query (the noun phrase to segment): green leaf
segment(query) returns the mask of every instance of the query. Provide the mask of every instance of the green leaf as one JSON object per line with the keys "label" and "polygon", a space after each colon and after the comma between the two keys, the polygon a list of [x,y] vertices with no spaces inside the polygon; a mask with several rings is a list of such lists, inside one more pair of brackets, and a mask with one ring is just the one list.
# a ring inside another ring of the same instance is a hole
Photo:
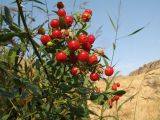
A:
{"label": "green leaf", "polygon": [[78,88],[78,93],[82,95],[85,95],[89,93],[88,89],[83,87],[79,87],[81,88]]}
{"label": "green leaf", "polygon": [[96,100],[100,95],[100,94],[96,92],[92,92],[90,98],[92,100]]}
{"label": "green leaf", "polygon": [[53,10],[51,11],[54,12],[57,16],[58,12],[57,11]]}
{"label": "green leaf", "polygon": [[105,55],[103,55],[101,56],[108,60],[111,60]]}
{"label": "green leaf", "polygon": [[14,31],[16,33],[21,33],[22,31],[20,27],[18,26],[16,26],[18,25],[14,23],[10,25],[9,26],[10,30]]}
{"label": "green leaf", "polygon": [[103,57],[103,60],[105,64],[105,66],[108,66],[109,65],[107,60]]}
{"label": "green leaf", "polygon": [[11,24],[12,24],[12,20],[13,21],[11,16],[10,11],[8,7],[4,6],[5,17],[8,23]]}
{"label": "green leaf", "polygon": [[125,94],[127,92],[123,90],[119,90],[115,92],[114,91],[113,95],[117,95],[120,96]]}
{"label": "green leaf", "polygon": [[8,61],[10,64],[14,64],[15,60],[17,53],[16,55],[16,50],[14,49],[10,49],[10,50],[8,54]]}
{"label": "green leaf", "polygon": [[64,74],[65,70],[65,66],[61,64],[62,65],[54,67],[56,68],[56,70],[54,76],[58,79],[62,78]]}
{"label": "green leaf", "polygon": [[10,115],[11,114],[8,114],[4,115],[4,116],[0,118],[0,120],[8,120],[8,119]]}
{"label": "green leaf", "polygon": [[62,84],[60,84],[59,88],[60,86],[60,88],[64,93],[68,91],[72,88],[72,86],[64,84],[63,82]]}
{"label": "green leaf", "polygon": [[5,89],[6,88],[0,87],[0,96],[7,97],[8,98],[12,98],[13,96],[13,94],[12,94]]}
{"label": "green leaf", "polygon": [[13,37],[18,36],[20,35],[18,34],[13,32],[10,32],[6,33],[0,33],[0,45],[6,44],[11,41]]}
{"label": "green leaf", "polygon": [[85,31],[86,35],[88,33],[84,30],[87,25],[86,23],[82,24],[84,23],[81,23],[82,27],[81,30],[80,28],[76,34],[77,38],[78,37],[80,33],[84,33]]}
{"label": "green leaf", "polygon": [[110,21],[114,30],[116,31],[117,28],[116,27],[111,17],[110,16],[109,14],[108,16]]}
{"label": "green leaf", "polygon": [[102,105],[104,104],[105,100],[104,99],[104,95],[100,94],[96,100],[94,102],[99,104]]}
{"label": "green leaf", "polygon": [[16,84],[19,85],[20,85],[20,84],[25,86],[27,88],[31,90],[34,95],[38,95],[37,94],[41,95],[41,92],[39,86],[35,84],[27,79],[17,76],[15,77],[13,78],[15,79],[13,79]]}
{"label": "green leaf", "polygon": [[104,93],[102,94],[107,96],[112,94],[112,92],[102,92]]}
{"label": "green leaf", "polygon": [[86,34],[88,34],[85,30],[81,30],[81,33]]}
{"label": "green leaf", "polygon": [[0,70],[1,70],[6,72],[9,66],[9,64],[8,63],[4,61],[0,61]]}
{"label": "green leaf", "polygon": [[142,27],[138,29],[128,35],[129,36],[136,34],[145,28],[146,27]]}

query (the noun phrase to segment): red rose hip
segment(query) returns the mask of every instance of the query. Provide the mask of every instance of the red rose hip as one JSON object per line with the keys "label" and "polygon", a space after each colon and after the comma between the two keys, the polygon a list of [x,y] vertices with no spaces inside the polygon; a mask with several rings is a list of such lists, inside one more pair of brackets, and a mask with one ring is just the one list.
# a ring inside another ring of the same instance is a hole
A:
{"label": "red rose hip", "polygon": [[112,85],[112,90],[116,91],[117,89],[117,85],[115,84]]}
{"label": "red rose hip", "polygon": [[106,66],[105,73],[106,76],[111,76],[114,72],[114,71],[113,67],[109,66],[107,68]]}
{"label": "red rose hip", "polygon": [[113,97],[113,100],[118,101],[120,97],[117,95]]}
{"label": "red rose hip", "polygon": [[119,82],[114,84],[118,85],[116,86],[119,87],[120,87],[120,83]]}
{"label": "red rose hip", "polygon": [[50,23],[50,26],[53,28],[58,28],[59,26],[59,20],[57,19],[52,19]]}
{"label": "red rose hip", "polygon": [[62,38],[62,34],[60,30],[54,30],[52,33],[52,39],[61,39]]}
{"label": "red rose hip", "polygon": [[89,21],[91,18],[91,14],[87,12],[83,12],[81,18],[83,22],[89,22]]}
{"label": "red rose hip", "polygon": [[91,34],[92,35],[88,35],[88,42],[91,44],[93,44],[95,40],[95,36]]}
{"label": "red rose hip", "polygon": [[101,92],[100,89],[96,89],[96,92],[99,93]]}
{"label": "red rose hip", "polygon": [[79,49],[80,45],[80,43],[76,40],[71,40],[68,44],[69,49],[73,51],[75,51]]}
{"label": "red rose hip", "polygon": [[47,45],[47,44],[51,39],[49,35],[42,35],[40,39],[43,45]]}
{"label": "red rose hip", "polygon": [[72,67],[71,71],[72,75],[77,75],[80,71],[79,72],[79,68],[75,67]]}
{"label": "red rose hip", "polygon": [[92,46],[91,44],[87,42],[87,43],[82,44],[82,49],[83,49],[89,52],[91,50]]}
{"label": "red rose hip", "polygon": [[95,81],[99,80],[100,77],[99,74],[95,73],[91,73],[90,75],[90,79],[93,81]]}
{"label": "red rose hip", "polygon": [[38,34],[43,35],[45,34],[45,29],[42,27],[40,27],[37,32]]}
{"label": "red rose hip", "polygon": [[83,44],[87,43],[87,35],[85,34],[80,34],[78,38],[79,42]]}
{"label": "red rose hip", "polygon": [[89,55],[87,51],[81,51],[78,55],[78,60],[82,62],[88,61]]}
{"label": "red rose hip", "polygon": [[98,59],[96,55],[91,55],[90,57],[89,55],[88,63],[90,64],[94,64],[98,62]]}
{"label": "red rose hip", "polygon": [[113,104],[113,100],[112,99],[108,101],[109,107],[110,108],[112,108]]}
{"label": "red rose hip", "polygon": [[72,25],[73,21],[73,17],[71,16],[65,16],[64,20],[68,27],[70,27]]}
{"label": "red rose hip", "polygon": [[86,9],[85,12],[88,12],[92,17],[92,10],[90,9]]}
{"label": "red rose hip", "polygon": [[62,2],[58,2],[57,4],[57,8],[60,9],[64,8],[64,3]]}
{"label": "red rose hip", "polygon": [[56,55],[56,60],[60,62],[62,62],[66,61],[67,57],[66,53],[62,51],[63,52],[57,52]]}
{"label": "red rose hip", "polygon": [[65,17],[66,15],[66,11],[63,9],[59,9],[57,13],[59,17]]}

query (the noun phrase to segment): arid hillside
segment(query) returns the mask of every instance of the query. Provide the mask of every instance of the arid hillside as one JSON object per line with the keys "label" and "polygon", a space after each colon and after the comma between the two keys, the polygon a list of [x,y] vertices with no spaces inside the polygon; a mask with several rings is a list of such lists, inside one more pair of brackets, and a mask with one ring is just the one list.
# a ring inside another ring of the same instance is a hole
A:
{"label": "arid hillside", "polygon": [[[146,64],[133,72],[130,73],[129,76],[124,76],[126,77],[121,76],[115,79],[118,81],[121,83],[121,88],[126,90],[127,93],[122,97],[120,99],[118,106],[125,102],[125,103],[121,108],[118,113],[120,120],[160,120],[160,60],[158,61],[152,62],[148,64]],[[117,114],[116,109],[114,106],[112,109],[107,109],[107,110],[104,115],[115,115]],[[100,109],[96,109],[96,107],[100,108],[100,106],[94,104],[89,102],[90,107],[97,113],[100,114]],[[103,89],[104,86],[105,88],[105,83],[104,85],[102,80],[96,85],[100,88]],[[91,116],[92,118],[92,120],[96,120],[97,119],[95,116]],[[106,118],[106,120],[115,120],[112,118]]]}
{"label": "arid hillside", "polygon": [[144,73],[146,73],[150,71],[155,70],[160,68],[160,60],[156,60],[158,61],[151,62],[147,64],[145,64],[141,67],[134,71],[129,74],[131,76],[138,75]]}

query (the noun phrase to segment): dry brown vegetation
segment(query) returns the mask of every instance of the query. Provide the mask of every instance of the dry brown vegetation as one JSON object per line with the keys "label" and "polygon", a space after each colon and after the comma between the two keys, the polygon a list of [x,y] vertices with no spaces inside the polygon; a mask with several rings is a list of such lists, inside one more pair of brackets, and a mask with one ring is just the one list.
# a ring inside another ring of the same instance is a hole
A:
{"label": "dry brown vegetation", "polygon": [[[160,94],[160,69],[156,63],[155,68],[154,70],[153,65],[152,66],[152,70],[146,69],[146,67],[147,66],[151,64],[148,64],[143,67],[140,68],[143,72],[135,72],[139,70],[139,69],[134,72],[134,75],[124,76],[126,77],[122,76],[116,78],[116,81],[119,81],[121,84],[121,88],[126,90],[127,93],[122,97],[118,103],[119,105],[125,101],[125,100],[129,99],[129,101],[124,104],[118,114],[120,120],[159,120],[160,118],[160,100],[159,102]],[[90,107],[90,109],[94,110],[95,113],[100,114],[100,106],[94,104],[89,101],[88,103]],[[104,116],[107,115],[116,115],[116,106],[114,103],[114,107],[111,109],[107,109],[104,114]],[[99,81],[97,84],[97,85],[102,91],[105,86],[104,82],[103,81]],[[91,116],[91,118],[92,120],[96,120],[97,119],[95,116]],[[106,118],[106,120],[114,120],[114,118]],[[141,69],[145,69],[145,70],[143,70]],[[154,61],[153,64],[155,63]]]}

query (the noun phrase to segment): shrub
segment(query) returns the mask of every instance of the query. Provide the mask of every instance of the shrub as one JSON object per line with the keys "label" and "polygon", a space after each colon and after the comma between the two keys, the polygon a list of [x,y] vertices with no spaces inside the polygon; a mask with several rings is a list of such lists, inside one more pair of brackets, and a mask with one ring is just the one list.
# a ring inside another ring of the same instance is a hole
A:
{"label": "shrub", "polygon": [[[92,47],[96,38],[94,35],[87,32],[88,24],[92,16],[92,11],[88,8],[80,14],[76,13],[71,15],[67,15],[62,2],[57,3],[58,10],[54,11],[59,17],[59,19],[54,19],[50,21],[50,26],[48,32],[43,28],[43,24],[36,28],[37,32],[28,28],[20,0],[16,0],[19,12],[19,20],[23,23],[25,31],[20,27],[21,25],[14,22],[11,16],[9,8],[4,7],[4,14],[1,15],[1,20],[4,21],[8,28],[2,27],[0,35],[2,50],[1,48],[2,53],[0,61],[0,69],[1,73],[0,76],[1,80],[0,85],[0,100],[1,98],[0,107],[1,119],[37,119],[60,120],[88,119],[90,114],[94,113],[88,109],[87,100],[91,100],[97,104],[107,106],[106,108],[111,108],[114,101],[118,101],[121,96],[126,93],[125,91],[116,89],[121,85],[118,83],[113,83],[113,79],[109,80],[109,76],[115,77],[114,72],[114,68],[108,64],[109,58],[104,54],[104,50],[99,50]],[[96,81],[100,80],[104,80],[107,83],[106,90],[102,92],[94,85]],[[41,34],[40,40],[43,44],[39,45],[34,39],[37,34]],[[100,61],[104,59],[104,64]]]}

